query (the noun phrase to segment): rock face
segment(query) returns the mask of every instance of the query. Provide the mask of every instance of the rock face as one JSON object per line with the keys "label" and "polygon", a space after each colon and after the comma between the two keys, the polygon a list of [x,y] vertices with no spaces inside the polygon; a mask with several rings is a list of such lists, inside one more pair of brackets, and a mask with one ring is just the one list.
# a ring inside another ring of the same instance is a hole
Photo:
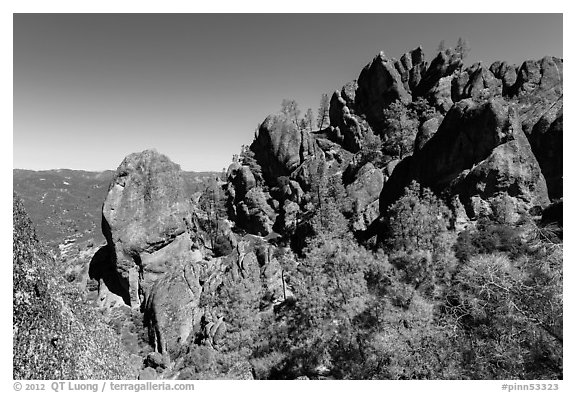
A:
{"label": "rock face", "polygon": [[376,130],[380,130],[384,125],[384,118],[382,110],[397,100],[406,103],[411,102],[411,97],[404,87],[401,76],[394,65],[394,61],[388,59],[382,51],[363,69],[358,78],[358,86],[355,97],[356,110],[366,115],[367,120],[372,127]]}
{"label": "rock face", "polygon": [[309,155],[313,154],[313,139],[307,131],[300,131],[292,121],[282,114],[267,116],[258,131],[255,139],[250,148],[255,153],[255,157],[259,164],[261,165],[264,177],[270,184],[275,184],[275,179],[279,176],[287,176],[299,166]]}
{"label": "rock face", "polygon": [[156,280],[146,292],[144,308],[144,322],[149,328],[149,342],[157,352],[165,354],[172,353],[181,345],[185,343],[189,336],[193,333],[194,327],[199,325],[202,312],[199,306],[202,289],[198,281],[198,276],[194,264],[199,261],[191,261],[180,268],[169,271]]}
{"label": "rock face", "polygon": [[521,129],[518,116],[514,108],[501,99],[494,99],[481,104],[470,99],[459,102],[448,112],[439,129],[420,151],[400,162],[383,188],[380,198],[380,211],[383,211],[403,193],[403,189],[413,180],[417,180],[421,185],[431,188],[439,194],[446,192],[452,195],[457,195],[464,206],[469,217],[475,217],[488,212],[499,197],[508,196],[512,198],[517,212],[527,211],[534,206],[544,206],[549,203],[546,184],[537,161],[532,152],[527,139]]}

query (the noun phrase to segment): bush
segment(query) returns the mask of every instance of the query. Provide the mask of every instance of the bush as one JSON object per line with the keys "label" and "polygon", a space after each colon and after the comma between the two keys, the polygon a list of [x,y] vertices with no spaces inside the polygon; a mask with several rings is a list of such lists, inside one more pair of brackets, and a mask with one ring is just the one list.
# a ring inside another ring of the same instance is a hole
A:
{"label": "bush", "polygon": [[481,219],[475,228],[463,230],[458,236],[454,249],[456,257],[461,261],[469,260],[471,257],[482,254],[488,254],[496,252],[505,252],[514,255],[522,248],[521,234],[519,229],[512,225],[495,222],[485,219]]}

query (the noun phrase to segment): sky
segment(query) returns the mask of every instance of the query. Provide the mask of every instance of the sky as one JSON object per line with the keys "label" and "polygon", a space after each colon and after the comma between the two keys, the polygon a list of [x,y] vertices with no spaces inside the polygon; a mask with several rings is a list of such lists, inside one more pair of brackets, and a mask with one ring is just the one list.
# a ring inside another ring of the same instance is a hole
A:
{"label": "sky", "polygon": [[93,170],[115,169],[127,154],[154,147],[188,171],[219,171],[230,164],[233,155],[252,142],[255,128],[269,114],[277,112],[283,98],[296,99],[303,113],[310,107],[316,112],[322,93],[330,94],[347,82],[357,78],[362,68],[382,50],[389,57],[399,58],[403,53],[421,45],[428,61],[432,59],[441,40],[453,47],[459,37],[466,38],[471,48],[466,64],[480,61],[488,66],[497,59],[519,64],[528,59],[539,59],[546,55],[563,57],[562,14],[13,14],[13,168],[40,170],[62,168]]}

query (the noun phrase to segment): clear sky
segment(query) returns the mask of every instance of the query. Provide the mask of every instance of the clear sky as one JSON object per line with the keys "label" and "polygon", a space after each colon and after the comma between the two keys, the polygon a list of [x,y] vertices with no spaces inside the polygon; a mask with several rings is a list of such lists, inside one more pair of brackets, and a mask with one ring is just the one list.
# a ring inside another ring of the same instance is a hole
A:
{"label": "clear sky", "polygon": [[482,61],[487,65],[498,59],[518,64],[527,59],[538,59],[546,55],[562,57],[562,14],[115,14],[14,14],[13,91],[13,167],[29,169],[66,168],[92,170],[115,169],[127,154],[154,147],[188,170],[220,170],[228,165],[240,146],[252,142],[255,126],[269,114],[277,111],[283,98],[295,98],[303,112],[310,106],[316,111],[322,93],[330,93],[358,76],[363,66],[382,50],[387,56],[399,58],[404,52],[421,45],[430,61],[442,39],[452,47],[460,36],[469,40],[471,50],[467,63]]}

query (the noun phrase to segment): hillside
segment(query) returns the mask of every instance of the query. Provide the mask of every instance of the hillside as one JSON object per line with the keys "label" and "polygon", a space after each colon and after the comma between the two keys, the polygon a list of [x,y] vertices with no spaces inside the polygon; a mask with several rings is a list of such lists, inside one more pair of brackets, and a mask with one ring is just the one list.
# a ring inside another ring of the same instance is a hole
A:
{"label": "hillside", "polygon": [[[99,187],[104,175],[66,174],[31,181],[24,189],[38,217],[59,223],[44,230],[56,240],[77,220],[80,234],[100,226],[105,245],[65,257],[66,278],[119,334],[131,353],[140,357],[138,374],[140,379],[563,379],[562,208],[563,59],[548,57],[513,65],[498,61],[488,67],[479,63],[464,67],[463,52],[446,48],[427,61],[421,47],[393,60],[381,52],[361,70],[358,77],[334,92],[324,112],[328,119],[317,127],[301,118],[296,103],[285,99],[279,112],[264,118],[251,143],[235,156],[223,180],[185,173],[168,157],[152,149],[125,156],[114,173],[105,172],[107,187]],[[97,193],[102,198],[89,209],[80,201]]]}

